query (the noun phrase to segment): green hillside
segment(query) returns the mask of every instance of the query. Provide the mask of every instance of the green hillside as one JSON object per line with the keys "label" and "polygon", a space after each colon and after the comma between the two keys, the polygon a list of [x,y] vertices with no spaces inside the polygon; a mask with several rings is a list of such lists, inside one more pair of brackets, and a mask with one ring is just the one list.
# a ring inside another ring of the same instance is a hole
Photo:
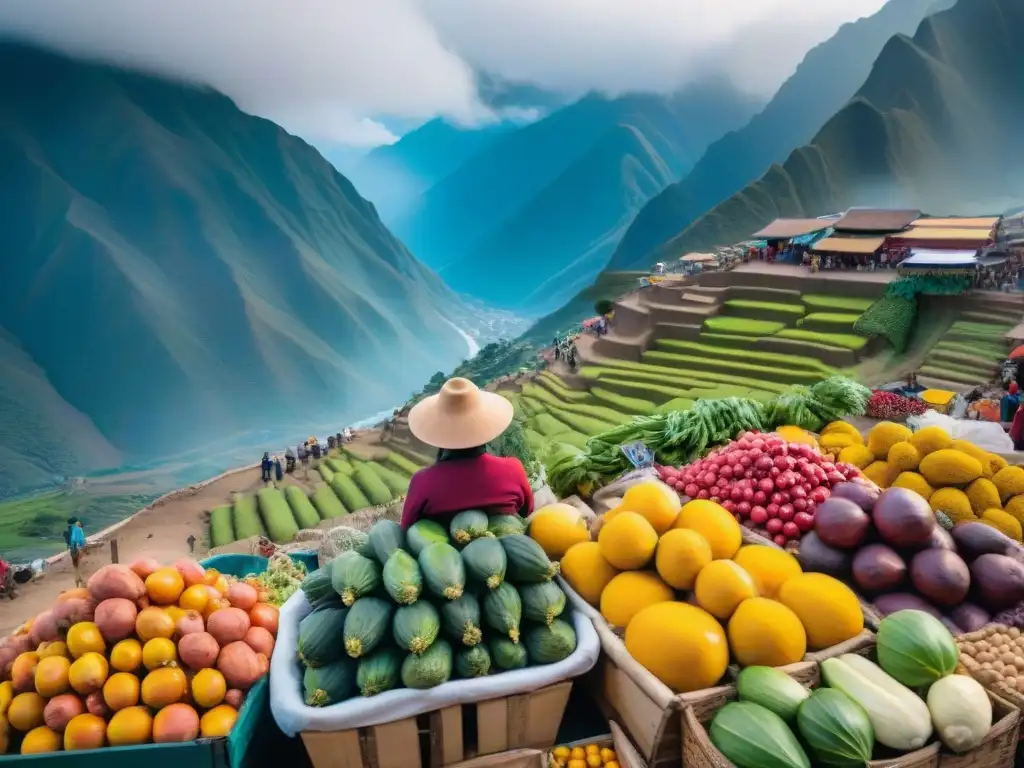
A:
{"label": "green hillside", "polygon": [[652,258],[741,240],[778,216],[816,216],[858,205],[911,206],[934,212],[978,213],[1005,208],[1009,201],[1024,196],[1024,162],[1020,153],[1020,128],[1024,115],[1024,6],[1016,0],[961,0],[952,8],[926,18],[912,39],[898,34],[886,44],[867,79],[854,98],[829,121],[808,144],[793,151],[783,164],[774,165],[759,179],[714,208],[660,248]]}
{"label": "green hillside", "polygon": [[[499,138],[425,193],[416,209],[393,225],[396,232],[417,256],[440,272],[451,287],[500,306],[538,313],[555,309],[576,291],[576,276],[591,277],[603,268],[620,233],[643,202],[695,162],[709,142],[745,121],[758,106],[729,87],[717,84],[670,97],[630,95],[612,99],[592,94],[532,124]],[[572,271],[573,279],[558,278],[564,269]],[[545,285],[544,295],[532,295],[539,285]]]}
{"label": "green hillside", "polygon": [[452,366],[465,356],[468,345],[447,319],[466,310],[456,296],[382,225],[373,207],[309,145],[268,121],[248,115],[215,91],[72,60],[8,42],[0,45],[0,66],[23,74],[0,81],[0,214],[6,258],[0,289],[0,357],[5,371],[0,388],[0,489],[5,495],[119,463],[140,464],[256,430],[358,417],[400,402],[441,366]]}
{"label": "green hillside", "polygon": [[741,128],[712,143],[690,172],[649,201],[636,217],[616,249],[608,269],[646,269],[657,259],[651,254],[684,227],[758,177],[774,163],[782,163],[793,149],[807,142],[863,83],[880,51],[893,34],[913,34],[926,14],[951,6],[954,0],[891,0],[874,15],[843,25],[831,38],[812,49],[764,109]]}

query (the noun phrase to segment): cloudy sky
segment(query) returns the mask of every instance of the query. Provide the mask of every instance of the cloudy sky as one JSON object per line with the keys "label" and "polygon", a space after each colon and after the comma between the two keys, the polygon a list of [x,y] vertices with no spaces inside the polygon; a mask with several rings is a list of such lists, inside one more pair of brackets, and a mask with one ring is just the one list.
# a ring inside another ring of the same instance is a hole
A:
{"label": "cloudy sky", "polygon": [[316,144],[367,147],[396,140],[392,126],[444,115],[467,124],[493,118],[476,98],[473,74],[476,70],[570,94],[595,89],[613,93],[629,90],[669,91],[716,70],[728,74],[745,90],[768,95],[791,73],[807,48],[831,35],[843,23],[877,11],[883,0],[500,0],[0,0],[0,32],[16,33],[77,54],[91,55],[207,83],[232,96],[243,109],[272,119]]}

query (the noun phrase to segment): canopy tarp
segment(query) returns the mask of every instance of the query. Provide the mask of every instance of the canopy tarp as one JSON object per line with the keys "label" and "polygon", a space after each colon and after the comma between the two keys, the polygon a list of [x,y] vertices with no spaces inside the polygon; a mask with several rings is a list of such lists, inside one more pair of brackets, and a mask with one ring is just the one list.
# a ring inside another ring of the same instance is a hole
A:
{"label": "canopy tarp", "polygon": [[874,253],[881,249],[885,239],[881,237],[846,237],[832,236],[819,241],[812,249],[818,252],[853,254],[861,255]]}
{"label": "canopy tarp", "polygon": [[813,232],[792,238],[791,242],[793,245],[806,246],[812,246],[820,240],[830,237],[835,230],[831,227],[817,232]]}
{"label": "canopy tarp", "polygon": [[922,218],[911,222],[911,227],[960,228],[992,230],[1000,222],[1000,216],[992,217],[972,217]]}
{"label": "canopy tarp", "polygon": [[778,240],[788,240],[794,237],[826,229],[834,222],[817,219],[797,218],[779,218],[761,230],[752,234],[751,237],[755,239]]}
{"label": "canopy tarp", "polygon": [[687,263],[701,263],[716,262],[717,260],[713,254],[709,253],[701,253],[693,252],[695,253],[690,253],[682,257],[681,261]]}
{"label": "canopy tarp", "polygon": [[914,221],[919,218],[921,213],[919,210],[899,209],[854,208],[847,211],[841,218],[834,222],[835,229],[842,232],[897,232],[903,230]]}
{"label": "canopy tarp", "polygon": [[930,243],[958,243],[962,249],[972,246],[977,249],[989,244],[992,238],[989,231],[979,229],[963,228],[915,227],[902,232],[897,233],[890,236],[891,241],[897,244]]}
{"label": "canopy tarp", "polygon": [[976,251],[965,250],[959,251],[945,251],[913,249],[910,256],[898,265],[900,270],[924,270],[935,271],[958,270],[973,270],[979,262]]}

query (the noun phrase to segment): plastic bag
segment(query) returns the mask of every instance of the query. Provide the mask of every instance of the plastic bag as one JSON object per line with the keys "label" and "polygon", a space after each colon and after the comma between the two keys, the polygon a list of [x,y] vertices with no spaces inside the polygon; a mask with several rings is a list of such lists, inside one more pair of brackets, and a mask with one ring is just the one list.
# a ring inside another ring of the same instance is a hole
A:
{"label": "plastic bag", "polygon": [[368,697],[358,697],[326,707],[318,708],[305,706],[302,690],[302,671],[297,661],[298,623],[312,610],[301,589],[280,608],[279,631],[271,664],[270,685],[272,714],[280,729],[291,737],[303,731],[338,731],[393,722],[446,707],[488,700],[529,692],[582,675],[595,666],[600,652],[600,643],[596,631],[587,615],[579,611],[570,611],[577,640],[576,650],[564,661],[470,679],[456,679],[427,690],[399,689]]}
{"label": "plastic bag", "polygon": [[965,440],[986,451],[999,454],[1010,453],[1014,451],[1013,443],[1000,424],[991,422],[958,419],[930,410],[921,415],[908,417],[907,424],[913,431],[929,426],[938,426],[945,430],[955,439]]}

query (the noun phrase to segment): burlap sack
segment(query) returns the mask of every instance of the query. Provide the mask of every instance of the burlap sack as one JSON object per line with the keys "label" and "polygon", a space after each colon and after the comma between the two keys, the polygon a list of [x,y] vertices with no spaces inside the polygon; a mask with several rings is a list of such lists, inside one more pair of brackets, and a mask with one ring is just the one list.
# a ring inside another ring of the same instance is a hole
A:
{"label": "burlap sack", "polygon": [[591,504],[595,515],[602,516],[608,511],[618,505],[627,490],[633,486],[645,480],[654,479],[659,479],[656,470],[651,468],[632,470],[622,475],[614,481],[598,490],[592,497]]}
{"label": "burlap sack", "polygon": [[359,546],[368,539],[366,534],[348,526],[338,526],[328,530],[324,536],[318,549],[318,563],[321,568],[344,552]]}

